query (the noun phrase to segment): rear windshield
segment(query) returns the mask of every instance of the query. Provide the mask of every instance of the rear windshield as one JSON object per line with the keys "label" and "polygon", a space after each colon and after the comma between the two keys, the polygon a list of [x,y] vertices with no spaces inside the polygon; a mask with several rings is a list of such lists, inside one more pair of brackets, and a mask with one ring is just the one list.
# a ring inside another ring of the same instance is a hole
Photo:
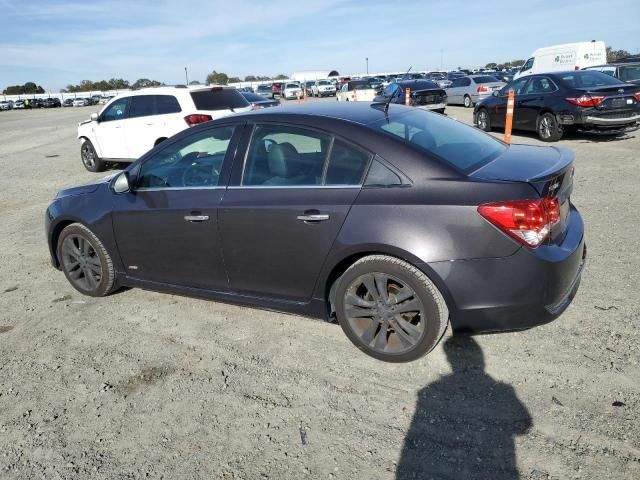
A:
{"label": "rear windshield", "polygon": [[506,145],[487,134],[477,129],[441,115],[428,112],[418,109],[412,109],[407,112],[398,113],[372,123],[369,127],[400,139],[440,159],[466,174],[470,173],[485,165],[505,151]]}
{"label": "rear windshield", "polygon": [[570,72],[563,74],[558,74],[564,83],[571,88],[586,88],[604,86],[612,86],[624,84],[624,82],[601,72],[593,71],[580,71],[578,72]]}
{"label": "rear windshield", "polygon": [[287,84],[285,88],[299,88],[299,85],[295,84]]}
{"label": "rear windshield", "polygon": [[499,82],[500,81],[496,78],[492,76],[482,76],[480,77],[475,77],[474,76],[473,81],[478,84]]}
{"label": "rear windshield", "polygon": [[207,90],[190,92],[197,110],[222,110],[248,107],[249,105],[247,101],[236,89],[225,88],[220,90]]}
{"label": "rear windshield", "polygon": [[350,85],[351,85],[351,89],[356,90],[372,89],[371,88],[371,86],[368,81],[352,81]]}
{"label": "rear windshield", "polygon": [[249,92],[242,92],[241,95],[243,95],[245,99],[246,99],[251,102],[261,101],[265,101],[265,97],[261,95],[256,94]]}

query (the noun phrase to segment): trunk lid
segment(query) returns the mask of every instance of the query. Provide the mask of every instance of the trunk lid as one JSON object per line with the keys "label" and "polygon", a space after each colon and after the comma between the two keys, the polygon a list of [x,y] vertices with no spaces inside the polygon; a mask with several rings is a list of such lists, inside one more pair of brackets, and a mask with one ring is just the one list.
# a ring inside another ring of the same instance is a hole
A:
{"label": "trunk lid", "polygon": [[545,147],[518,145],[510,145],[504,153],[469,175],[469,177],[491,181],[522,182],[530,184],[541,197],[557,198],[560,210],[560,217],[558,222],[552,226],[550,238],[553,243],[560,243],[564,237],[570,208],[570,197],[573,187],[573,163],[575,156],[570,150],[560,147]]}

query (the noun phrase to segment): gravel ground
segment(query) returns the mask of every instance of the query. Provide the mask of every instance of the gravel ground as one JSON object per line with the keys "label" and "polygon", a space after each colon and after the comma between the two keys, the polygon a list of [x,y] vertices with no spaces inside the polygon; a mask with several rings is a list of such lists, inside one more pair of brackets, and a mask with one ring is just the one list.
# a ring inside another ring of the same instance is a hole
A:
{"label": "gravel ground", "polygon": [[[638,237],[640,133],[612,140],[579,134],[559,142],[577,152],[574,202],[585,217],[590,255],[579,294],[565,315],[551,324],[524,332],[466,338],[449,337],[431,355],[411,364],[393,365],[371,360],[352,346],[336,325],[283,314],[132,289],[99,299],[80,296],[50,264],[43,229],[43,211],[58,189],[96,178],[80,164],[75,125],[97,107],[0,112],[0,391],[0,478],[92,479],[157,478],[317,479],[430,479],[640,479],[640,375],[638,339],[640,264]],[[470,123],[471,111],[451,106],[449,115]],[[513,142],[539,144],[533,136],[516,134]]]}

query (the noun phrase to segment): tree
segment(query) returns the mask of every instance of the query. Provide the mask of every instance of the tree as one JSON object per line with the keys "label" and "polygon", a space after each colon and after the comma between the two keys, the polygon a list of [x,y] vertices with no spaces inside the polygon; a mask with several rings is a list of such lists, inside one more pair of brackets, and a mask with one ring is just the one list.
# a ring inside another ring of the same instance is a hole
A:
{"label": "tree", "polygon": [[163,84],[162,83],[156,80],[152,80],[144,78],[143,78],[136,80],[131,86],[131,88],[135,90],[136,89],[144,88],[161,86]]}
{"label": "tree", "polygon": [[251,82],[258,81],[258,77],[257,77],[253,75],[246,75],[244,79],[245,82]]}
{"label": "tree", "polygon": [[206,82],[209,84],[222,84],[224,85],[228,83],[229,77],[224,73],[213,70],[210,74],[208,74],[206,78]]}
{"label": "tree", "polygon": [[8,86],[3,92],[4,95],[10,95],[33,94],[38,94],[45,93],[43,87],[33,82],[27,82],[23,85],[18,85]]}
{"label": "tree", "polygon": [[115,90],[122,89],[126,89],[130,88],[130,86],[129,82],[123,79],[117,79],[113,78],[108,81],[110,88],[110,89]]}
{"label": "tree", "polygon": [[608,46],[606,48],[607,63],[609,63],[620,59],[631,55],[628,51],[624,50],[613,50],[612,47]]}
{"label": "tree", "polygon": [[485,65],[485,68],[491,69],[495,69],[498,65],[495,63],[489,63]]}
{"label": "tree", "polygon": [[283,74],[280,74],[273,78],[276,80],[283,80],[288,78],[288,76]]}
{"label": "tree", "polygon": [[239,77],[229,77],[228,79],[228,83],[238,83],[242,81]]}

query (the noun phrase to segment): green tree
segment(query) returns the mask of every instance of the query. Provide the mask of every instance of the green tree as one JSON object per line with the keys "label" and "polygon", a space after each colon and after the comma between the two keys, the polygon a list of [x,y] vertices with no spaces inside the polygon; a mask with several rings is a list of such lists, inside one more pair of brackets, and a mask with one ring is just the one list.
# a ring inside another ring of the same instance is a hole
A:
{"label": "green tree", "polygon": [[228,83],[229,77],[224,73],[213,70],[210,74],[207,75],[206,79],[206,83],[211,84],[220,84],[225,85]]}
{"label": "green tree", "polygon": [[276,80],[283,80],[288,78],[288,76],[283,74],[280,74],[273,78]]}
{"label": "green tree", "polygon": [[145,78],[141,78],[137,80],[131,85],[132,90],[144,88],[161,86],[163,84],[162,83],[156,80],[152,80]]}
{"label": "green tree", "polygon": [[497,66],[497,64],[492,62],[487,64],[486,63],[485,68],[491,69],[495,69]]}
{"label": "green tree", "polygon": [[242,81],[239,77],[229,77],[228,79],[228,83],[238,83]]}
{"label": "green tree", "polygon": [[245,75],[244,81],[249,82],[251,82],[258,81],[258,77],[257,77],[253,75],[247,75],[246,77]]}
{"label": "green tree", "polygon": [[3,92],[4,95],[11,95],[32,94],[36,94],[45,93],[43,87],[33,82],[27,82],[23,85],[18,85],[8,86]]}
{"label": "green tree", "polygon": [[608,46],[606,48],[607,63],[609,63],[620,59],[631,55],[628,51],[624,50],[613,50],[612,47]]}

